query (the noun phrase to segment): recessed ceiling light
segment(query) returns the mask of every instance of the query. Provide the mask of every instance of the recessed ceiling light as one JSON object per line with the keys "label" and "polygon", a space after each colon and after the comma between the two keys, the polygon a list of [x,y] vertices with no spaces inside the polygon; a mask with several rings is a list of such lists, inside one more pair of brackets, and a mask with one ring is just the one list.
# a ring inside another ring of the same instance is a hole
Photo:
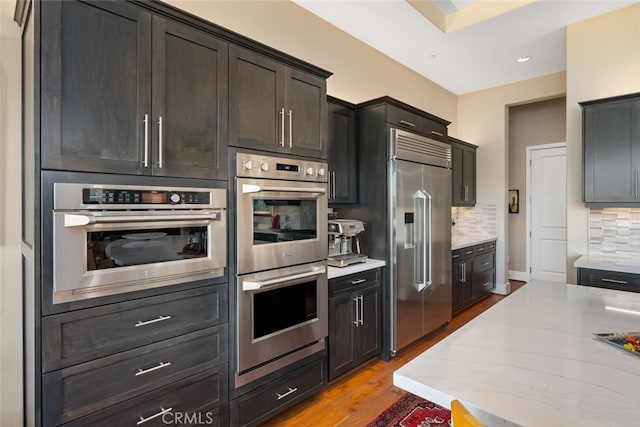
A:
{"label": "recessed ceiling light", "polygon": [[529,61],[530,59],[531,61],[531,56],[523,56],[516,59],[517,64],[518,63],[524,63]]}

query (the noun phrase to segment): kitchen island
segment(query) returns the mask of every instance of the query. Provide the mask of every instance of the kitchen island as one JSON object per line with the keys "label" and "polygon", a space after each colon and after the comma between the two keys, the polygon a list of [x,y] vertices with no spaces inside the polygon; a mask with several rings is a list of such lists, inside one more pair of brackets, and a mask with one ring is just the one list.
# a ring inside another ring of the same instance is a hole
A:
{"label": "kitchen island", "polygon": [[640,294],[539,281],[532,281],[395,372],[393,382],[399,387],[448,408],[452,399],[459,399],[480,419],[489,426],[623,426],[640,425],[640,357],[594,338],[593,333],[627,332],[640,331]]}

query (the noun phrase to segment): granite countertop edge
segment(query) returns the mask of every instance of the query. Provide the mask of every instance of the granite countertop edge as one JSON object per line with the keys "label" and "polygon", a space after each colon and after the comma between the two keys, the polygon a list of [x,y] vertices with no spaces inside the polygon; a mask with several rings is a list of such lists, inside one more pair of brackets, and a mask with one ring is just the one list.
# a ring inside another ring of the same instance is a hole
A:
{"label": "granite countertop edge", "polygon": [[345,267],[328,267],[328,279],[332,279],[341,277],[377,268],[383,267],[387,264],[384,260],[380,260],[376,259],[368,258],[366,262],[362,263],[355,264]]}

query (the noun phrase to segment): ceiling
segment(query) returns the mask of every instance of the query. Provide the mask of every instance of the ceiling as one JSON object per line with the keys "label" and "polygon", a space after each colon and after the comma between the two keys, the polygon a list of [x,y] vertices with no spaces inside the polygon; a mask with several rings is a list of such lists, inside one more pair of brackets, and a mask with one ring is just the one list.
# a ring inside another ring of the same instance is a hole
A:
{"label": "ceiling", "polygon": [[[624,0],[340,0],[292,0],[305,9],[450,91],[458,95],[566,70],[565,29],[568,25],[640,2]],[[530,61],[517,64],[516,58],[530,56]]]}

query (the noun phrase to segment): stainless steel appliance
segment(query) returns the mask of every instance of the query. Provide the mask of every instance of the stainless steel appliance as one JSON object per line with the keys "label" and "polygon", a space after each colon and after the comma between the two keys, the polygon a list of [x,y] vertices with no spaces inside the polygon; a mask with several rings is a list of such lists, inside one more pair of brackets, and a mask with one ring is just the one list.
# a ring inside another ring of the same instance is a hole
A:
{"label": "stainless steel appliance", "polygon": [[390,129],[390,157],[388,162],[389,192],[389,227],[391,247],[390,273],[391,277],[390,311],[392,323],[391,328],[391,354],[451,320],[451,147],[447,144],[397,129]]}
{"label": "stainless steel appliance", "polygon": [[237,272],[241,274],[323,260],[327,258],[327,204],[326,163],[284,158],[245,153],[238,153],[236,158],[237,248]]}
{"label": "stainless steel appliance", "polygon": [[222,276],[226,265],[226,189],[83,184],[75,183],[54,183],[53,238],[53,304],[60,303]]}
{"label": "stainless steel appliance", "polygon": [[[361,253],[360,246],[359,234],[364,232],[364,224],[360,220],[342,219],[328,220],[329,250],[328,265],[338,267],[343,267],[354,264],[364,262],[369,258]],[[355,244],[355,252],[353,249]]]}
{"label": "stainless steel appliance", "polygon": [[236,363],[235,386],[239,387],[324,349],[328,328],[327,237],[327,202],[326,163],[313,161],[269,156],[252,153],[237,152],[236,157],[236,257],[237,261],[236,310]]}

